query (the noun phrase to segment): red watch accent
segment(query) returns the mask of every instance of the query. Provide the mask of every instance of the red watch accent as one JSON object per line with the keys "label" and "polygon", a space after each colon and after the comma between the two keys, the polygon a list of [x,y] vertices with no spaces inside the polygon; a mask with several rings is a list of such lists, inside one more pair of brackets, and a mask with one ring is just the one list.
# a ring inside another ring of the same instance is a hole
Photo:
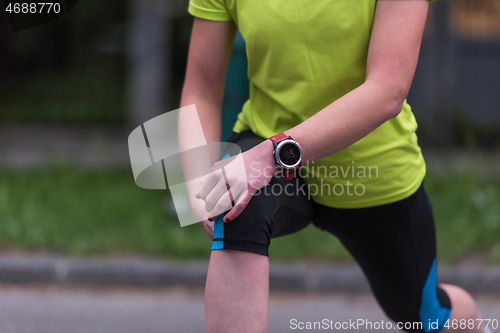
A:
{"label": "red watch accent", "polygon": [[283,133],[279,133],[269,138],[269,139],[277,144],[278,143],[286,139],[289,139],[289,136]]}
{"label": "red watch accent", "polygon": [[[278,143],[284,140],[288,139],[292,138],[291,137],[283,133],[279,133],[269,138],[273,143],[274,141],[274,147],[276,147]],[[285,180],[289,180],[293,178],[294,174],[294,170],[283,170],[283,174],[281,178]]]}
{"label": "red watch accent", "polygon": [[283,174],[281,178],[284,180],[289,180],[293,178],[294,174],[294,170],[289,170],[287,171]]}

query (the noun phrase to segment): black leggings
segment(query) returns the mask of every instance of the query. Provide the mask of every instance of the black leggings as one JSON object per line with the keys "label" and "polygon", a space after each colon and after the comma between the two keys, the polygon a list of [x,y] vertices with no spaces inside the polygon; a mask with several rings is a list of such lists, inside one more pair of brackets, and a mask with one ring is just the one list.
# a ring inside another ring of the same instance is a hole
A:
{"label": "black leggings", "polygon": [[[422,185],[416,192],[406,199],[393,203],[374,207],[354,209],[341,209],[328,207],[308,200],[307,189],[302,179],[296,178],[289,181],[273,178],[270,184],[253,197],[241,215],[229,223],[223,223],[220,217],[215,223],[215,234],[212,250],[234,249],[267,255],[271,238],[293,233],[304,228],[312,222],[315,226],[336,236],[351,254],[362,269],[378,302],[388,316],[393,320],[414,327],[404,330],[410,332],[440,332],[451,314],[450,300],[444,291],[436,285],[436,254],[435,231],[431,204]],[[249,131],[234,133],[228,141],[238,144],[244,152],[264,140]],[[281,195],[277,194],[280,186],[282,191]],[[417,322],[423,326],[415,328]]]}

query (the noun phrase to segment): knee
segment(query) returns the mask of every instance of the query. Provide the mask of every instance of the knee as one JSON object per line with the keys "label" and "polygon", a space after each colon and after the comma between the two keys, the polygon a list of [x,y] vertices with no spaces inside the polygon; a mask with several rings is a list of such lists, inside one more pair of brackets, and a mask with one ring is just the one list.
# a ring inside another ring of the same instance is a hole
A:
{"label": "knee", "polygon": [[268,263],[269,259],[267,256],[247,251],[243,250],[238,250],[227,249],[220,251],[226,260],[230,260],[234,263],[239,266],[244,266],[248,267],[249,266],[253,267],[257,265],[264,265]]}
{"label": "knee", "polygon": [[267,256],[251,252],[238,250],[223,249],[223,250],[212,251],[209,268],[216,269],[224,267],[223,274],[227,277],[228,275],[237,276],[239,280],[243,277],[250,279],[269,275],[269,261]]}
{"label": "knee", "polygon": [[466,320],[479,318],[479,315],[476,303],[472,297],[468,292],[461,288],[453,285],[441,284],[440,286],[447,294],[450,300],[453,309],[452,316],[453,318],[466,319]]}
{"label": "knee", "polygon": [[449,285],[440,285],[437,291],[437,299],[423,299],[419,302],[415,302],[408,300],[392,298],[390,301],[380,304],[388,317],[398,324],[398,327],[407,332],[420,332],[443,331],[445,322],[449,319],[457,319],[474,320],[480,318],[476,304],[472,296],[460,287]]}

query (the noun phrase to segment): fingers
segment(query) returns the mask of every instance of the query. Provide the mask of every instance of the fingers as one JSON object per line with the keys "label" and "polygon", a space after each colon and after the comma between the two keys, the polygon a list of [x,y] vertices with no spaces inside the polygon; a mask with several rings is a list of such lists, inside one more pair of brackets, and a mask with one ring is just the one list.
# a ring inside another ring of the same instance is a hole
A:
{"label": "fingers", "polygon": [[241,214],[248,204],[254,194],[246,190],[241,193],[241,194],[237,202],[233,208],[224,216],[224,222],[229,222],[235,219],[235,218]]}
{"label": "fingers", "polygon": [[[198,190],[194,196],[205,201],[205,209],[208,213],[209,218],[213,221],[215,217],[223,213],[232,207],[232,203],[235,198],[240,197],[239,208],[233,212],[231,220],[241,213],[248,202],[242,201],[247,195],[249,189],[246,174],[243,169],[238,167],[233,164],[233,168],[220,168],[215,170],[203,179]],[[247,193],[243,196],[238,196],[243,192]]]}
{"label": "fingers", "polygon": [[223,194],[214,206],[212,210],[208,213],[209,218],[213,220],[214,220],[221,214],[230,208],[232,203],[232,199],[229,191],[225,191]]}
{"label": "fingers", "polygon": [[228,185],[225,183],[224,179],[220,179],[213,189],[207,196],[205,199],[205,210],[208,212],[212,211],[217,203],[224,194],[228,189]]}
{"label": "fingers", "polygon": [[206,200],[206,198],[218,183],[222,181],[224,183],[225,183],[221,168],[210,173],[206,178],[201,181],[200,186],[198,190],[195,194],[195,197],[199,199]]}
{"label": "fingers", "polygon": [[220,169],[213,172],[205,178],[195,196],[205,201],[205,210],[210,213],[208,215],[213,221],[213,217],[217,216],[229,209],[234,198],[236,197],[242,192],[247,189],[246,178],[239,179],[237,178],[232,181],[228,180],[222,169]]}
{"label": "fingers", "polygon": [[248,188],[246,183],[239,183],[228,189],[221,197],[210,213],[209,211],[209,216],[213,216],[218,215],[231,209],[233,201],[236,201],[235,197],[236,198],[240,199],[248,193]]}
{"label": "fingers", "polygon": [[209,216],[208,221],[215,222],[221,215],[220,213],[219,215],[210,217]]}
{"label": "fingers", "polygon": [[214,223],[206,220],[201,222],[202,225],[205,230],[205,231],[211,239],[212,241],[214,237]]}

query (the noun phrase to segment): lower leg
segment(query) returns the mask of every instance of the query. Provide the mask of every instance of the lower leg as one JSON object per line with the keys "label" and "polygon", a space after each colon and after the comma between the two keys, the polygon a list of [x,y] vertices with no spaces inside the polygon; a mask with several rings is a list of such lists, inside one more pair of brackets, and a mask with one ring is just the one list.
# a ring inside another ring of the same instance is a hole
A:
{"label": "lower leg", "polygon": [[230,250],[213,250],[211,255],[205,290],[205,307],[207,327],[207,332],[223,333],[228,332],[249,332],[254,333],[267,332],[269,316],[269,262],[267,256],[244,251]]}
{"label": "lower leg", "polygon": [[481,333],[486,332],[483,327],[478,327],[479,321],[475,320],[481,318],[474,300],[471,295],[461,288],[452,285],[440,284],[440,286],[447,294],[450,299],[452,307],[452,313],[449,321],[450,327],[454,321],[460,326],[460,320],[464,319],[468,322],[471,318],[474,322],[474,328],[459,329],[446,329],[445,332],[453,332],[455,331],[460,332]]}

